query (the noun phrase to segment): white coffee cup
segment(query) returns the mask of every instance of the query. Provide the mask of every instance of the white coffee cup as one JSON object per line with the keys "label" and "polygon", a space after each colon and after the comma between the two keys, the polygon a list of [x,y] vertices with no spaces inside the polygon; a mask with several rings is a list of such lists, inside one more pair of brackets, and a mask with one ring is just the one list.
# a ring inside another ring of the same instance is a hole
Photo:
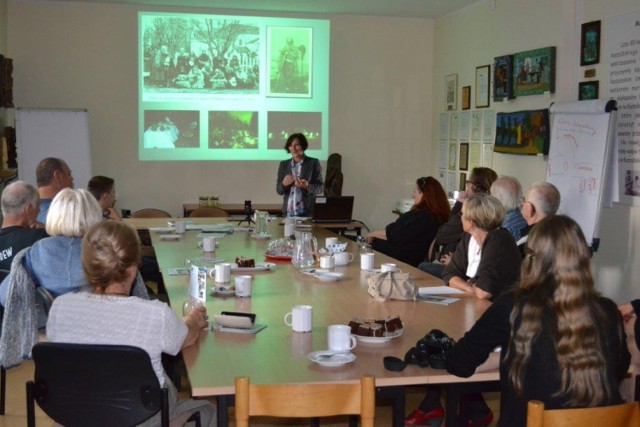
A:
{"label": "white coffee cup", "polygon": [[290,236],[295,234],[295,223],[284,224],[284,236],[286,237],[290,237]]}
{"label": "white coffee cup", "polygon": [[336,353],[346,353],[356,347],[357,341],[355,337],[351,333],[351,327],[346,325],[330,325],[328,328],[328,337],[327,341],[329,350]]}
{"label": "white coffee cup", "polygon": [[334,258],[331,256],[326,256],[326,255],[320,257],[320,268],[329,269],[334,267]]}
{"label": "white coffee cup", "polygon": [[235,277],[235,295],[238,297],[250,297],[252,290],[252,276],[248,275],[240,275]]}
{"label": "white coffee cup", "polygon": [[374,269],[374,258],[375,254],[373,253],[361,253],[360,256],[360,264],[361,270],[365,270],[369,271]]}
{"label": "white coffee cup", "polygon": [[216,248],[216,240],[215,236],[205,236],[202,241],[198,243],[198,246],[205,252],[214,252]]}
{"label": "white coffee cup", "polygon": [[186,231],[186,221],[180,220],[176,220],[175,223],[174,227],[175,229],[175,233],[180,234],[184,234]]}
{"label": "white coffee cup", "polygon": [[284,224],[287,225],[294,225],[294,227],[296,222],[295,218],[291,217],[286,217],[284,220]]}
{"label": "white coffee cup", "polygon": [[228,283],[230,280],[231,263],[220,263],[215,265],[215,282],[220,283]]}
{"label": "white coffee cup", "polygon": [[333,254],[335,265],[346,265],[354,260],[354,255],[351,253],[347,252],[339,252]]}
{"label": "white coffee cup", "polygon": [[294,332],[311,332],[312,328],[312,317],[313,310],[312,306],[306,305],[298,305],[293,307],[292,306],[292,311],[288,313],[284,316],[284,322],[289,326],[291,326]]}
{"label": "white coffee cup", "polygon": [[397,268],[396,264],[392,263],[385,263],[381,264],[381,272],[393,272],[397,270]]}
{"label": "white coffee cup", "polygon": [[325,239],[325,248],[329,248],[332,245],[338,244],[339,243],[339,239],[336,237],[328,237],[326,238]]}

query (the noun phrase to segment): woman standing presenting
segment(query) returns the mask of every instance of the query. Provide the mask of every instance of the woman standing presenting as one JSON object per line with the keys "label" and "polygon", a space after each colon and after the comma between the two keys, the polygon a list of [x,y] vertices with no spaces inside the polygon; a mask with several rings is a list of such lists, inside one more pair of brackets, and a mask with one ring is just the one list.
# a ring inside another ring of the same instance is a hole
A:
{"label": "woman standing presenting", "polygon": [[282,161],[279,166],[276,189],[277,193],[284,196],[282,211],[284,216],[312,216],[316,195],[323,192],[322,168],[318,159],[308,157],[304,153],[308,147],[308,142],[305,136],[299,132],[289,136],[284,147],[285,151],[291,155],[291,159]]}
{"label": "woman standing presenting", "polygon": [[422,177],[416,180],[413,191],[414,204],[410,211],[403,214],[394,222],[386,226],[384,230],[371,231],[366,237],[367,241],[372,244],[372,248],[400,261],[416,266],[425,259],[429,247],[439,228],[449,218],[450,208],[445,192],[439,182],[434,177]]}

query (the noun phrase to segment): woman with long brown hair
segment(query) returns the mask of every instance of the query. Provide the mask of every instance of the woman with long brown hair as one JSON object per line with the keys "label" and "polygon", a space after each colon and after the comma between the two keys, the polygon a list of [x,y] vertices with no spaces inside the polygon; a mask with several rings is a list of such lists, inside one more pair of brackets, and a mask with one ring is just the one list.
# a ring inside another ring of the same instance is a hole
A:
{"label": "woman with long brown hair", "polygon": [[439,228],[449,217],[450,207],[444,190],[439,182],[434,177],[421,177],[416,180],[413,191],[414,204],[410,211],[403,214],[394,222],[386,226],[384,230],[371,231],[365,238],[372,245],[374,249],[405,263],[416,266],[425,259],[427,251]]}
{"label": "woman with long brown hair", "polygon": [[526,405],[529,400],[539,400],[545,403],[545,409],[604,406],[622,403],[618,388],[628,369],[630,357],[626,347],[621,317],[615,304],[595,291],[590,266],[591,253],[578,224],[567,216],[552,216],[544,219],[532,229],[521,269],[521,278],[517,288],[500,296],[471,329],[447,354],[447,370],[456,375],[468,378],[486,361],[496,346],[502,346],[500,372],[502,393],[499,426],[524,426],[526,422]]}

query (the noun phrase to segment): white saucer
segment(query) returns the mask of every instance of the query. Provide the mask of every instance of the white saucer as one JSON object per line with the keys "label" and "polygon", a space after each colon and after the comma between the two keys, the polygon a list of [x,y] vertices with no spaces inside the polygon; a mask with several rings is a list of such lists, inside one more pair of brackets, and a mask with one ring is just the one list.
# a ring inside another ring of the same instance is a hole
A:
{"label": "white saucer", "polygon": [[271,234],[260,234],[254,233],[253,235],[252,233],[252,238],[258,240],[266,240],[271,238]]}
{"label": "white saucer", "polygon": [[[316,363],[322,366],[333,367],[341,366],[352,362],[356,360],[356,356],[352,353],[334,353],[328,350],[319,351],[313,352],[307,355],[307,358],[311,361]],[[333,357],[320,357],[324,355],[327,356],[333,354]]]}
{"label": "white saucer", "polygon": [[355,334],[354,335],[359,342],[370,344],[382,344],[388,342],[394,338],[401,337],[403,333],[403,329],[399,329],[395,331],[390,333],[382,337],[378,337],[362,336]]}
{"label": "white saucer", "polygon": [[164,234],[160,235],[160,240],[173,241],[179,240],[183,237],[182,236],[181,234]]}
{"label": "white saucer", "polygon": [[337,281],[344,277],[344,274],[339,272],[334,272],[326,271],[328,272],[323,272],[316,270],[316,271],[313,275],[313,276],[322,281]]}

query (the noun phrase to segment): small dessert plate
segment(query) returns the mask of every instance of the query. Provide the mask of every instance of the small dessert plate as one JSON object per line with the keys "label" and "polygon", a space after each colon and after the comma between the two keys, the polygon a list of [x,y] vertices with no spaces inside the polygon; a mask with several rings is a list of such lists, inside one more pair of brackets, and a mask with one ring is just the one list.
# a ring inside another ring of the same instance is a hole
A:
{"label": "small dessert plate", "polygon": [[356,360],[356,356],[352,353],[334,353],[328,350],[323,350],[310,353],[307,357],[309,360],[322,366],[333,367],[341,366],[352,362]]}
{"label": "small dessert plate", "polygon": [[362,336],[355,334],[354,335],[358,341],[363,343],[370,344],[381,344],[386,343],[395,338],[403,335],[403,329],[399,329],[397,330],[386,334],[385,336],[381,337]]}
{"label": "small dessert plate", "polygon": [[238,267],[235,263],[231,265],[231,272],[256,272],[274,270],[276,267],[276,263],[264,262],[262,263],[255,263],[255,267]]}
{"label": "small dessert plate", "polygon": [[233,287],[229,287],[215,286],[212,291],[211,294],[227,296],[230,295],[235,295],[235,288]]}

